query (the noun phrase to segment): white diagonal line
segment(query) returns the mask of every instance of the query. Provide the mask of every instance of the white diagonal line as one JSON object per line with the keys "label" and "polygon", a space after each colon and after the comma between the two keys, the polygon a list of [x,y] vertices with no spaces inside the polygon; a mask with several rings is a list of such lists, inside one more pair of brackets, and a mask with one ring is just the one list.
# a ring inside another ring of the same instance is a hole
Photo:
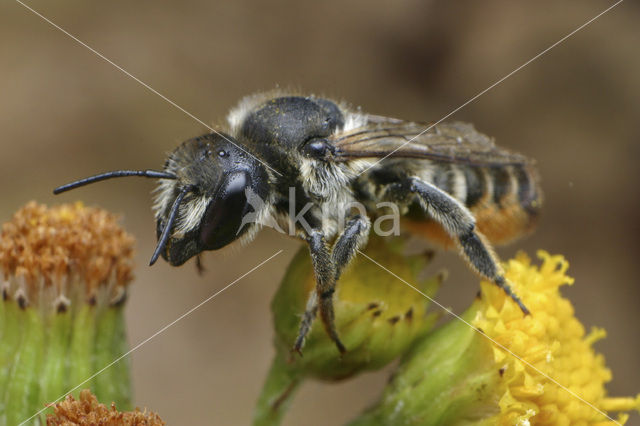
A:
{"label": "white diagonal line", "polygon": [[280,173],[254,155],[225,136],[170,99],[117,64],[67,31],[20,0],[14,0],[18,3],[60,31],[102,59],[107,62],[126,75],[182,112],[201,124],[239,149],[252,157],[261,163],[275,173],[282,176]]}
{"label": "white diagonal line", "polygon": [[358,252],[370,261],[378,266],[408,286],[419,293],[445,311],[468,326],[482,336],[484,336],[494,344],[514,357],[570,394],[590,407],[616,424],[620,425],[622,424],[612,418],[605,412],[586,400],[576,393],[548,375],[491,337],[484,333],[467,321],[417,288],[370,257],[358,249]]}
{"label": "white diagonal line", "polygon": [[[62,399],[66,395],[71,393],[109,368],[163,332],[217,296],[233,285],[283,252],[283,250],[280,250],[259,264],[230,283],[195,306],[190,309],[168,324],[163,327],[128,351],[74,387],[63,394],[53,401],[49,402],[50,405]],[[19,426],[23,425],[47,409],[48,406],[45,407],[22,422],[21,422]]]}
{"label": "white diagonal line", "polygon": [[434,123],[430,125],[417,135],[413,137],[372,164],[358,174],[361,175],[413,141],[428,131],[435,126],[451,116],[489,91],[507,79],[545,54],[578,32],[624,1],[625,0],[618,0],[618,1],[600,13],[566,35],[524,63],[477,94],[458,107],[447,114]]}

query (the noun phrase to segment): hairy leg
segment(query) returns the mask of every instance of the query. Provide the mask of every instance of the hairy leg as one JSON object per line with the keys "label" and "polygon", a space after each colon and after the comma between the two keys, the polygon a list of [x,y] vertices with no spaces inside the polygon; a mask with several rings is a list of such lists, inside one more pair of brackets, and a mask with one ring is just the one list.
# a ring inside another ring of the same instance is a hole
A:
{"label": "hairy leg", "polygon": [[356,215],[348,221],[345,228],[336,241],[332,250],[332,259],[334,263],[336,271],[335,280],[338,280],[345,266],[349,264],[359,248],[363,247],[366,243],[370,228],[370,220],[366,216]]}
{"label": "hairy leg", "polygon": [[326,247],[321,233],[312,234],[309,238],[310,249],[313,263],[316,274],[317,286],[316,290],[310,294],[301,322],[298,335],[293,349],[300,354],[306,337],[313,323],[319,307],[321,318],[329,335],[335,343],[341,353],[346,351],[337,334],[334,322],[333,294],[335,290],[335,286],[345,266],[351,261],[357,250],[365,244],[370,227],[369,218],[358,215],[349,220],[344,230],[336,240],[331,253],[331,264],[334,269],[333,280],[328,280],[326,276],[320,279],[321,274],[325,274],[323,267]]}
{"label": "hairy leg", "polygon": [[529,311],[517,295],[513,293],[512,289],[504,277],[497,258],[490,245],[483,235],[475,230],[475,220],[472,214],[460,201],[433,185],[415,177],[408,177],[405,181],[394,183],[389,185],[391,193],[402,194],[413,194],[417,195],[423,207],[432,218],[443,226],[446,231],[457,240],[462,254],[474,270],[500,287],[510,298],[514,300],[525,314],[529,314]]}
{"label": "hairy leg", "polygon": [[317,314],[318,307],[317,300],[317,293],[314,289],[310,294],[307,301],[304,313],[301,320],[297,337],[292,350],[302,355],[302,348],[304,345],[306,337],[311,328]]}
{"label": "hairy leg", "polygon": [[313,295],[309,298],[296,343],[293,349],[300,352],[303,345],[305,336],[311,327],[312,319],[315,315],[315,310],[319,310],[322,321],[329,336],[335,343],[340,353],[344,353],[346,350],[339,338],[335,327],[333,303],[332,297],[335,290],[335,268],[328,249],[323,233],[318,230],[312,230],[309,234],[308,241],[312,263],[316,279],[316,298],[317,306],[313,302]]}

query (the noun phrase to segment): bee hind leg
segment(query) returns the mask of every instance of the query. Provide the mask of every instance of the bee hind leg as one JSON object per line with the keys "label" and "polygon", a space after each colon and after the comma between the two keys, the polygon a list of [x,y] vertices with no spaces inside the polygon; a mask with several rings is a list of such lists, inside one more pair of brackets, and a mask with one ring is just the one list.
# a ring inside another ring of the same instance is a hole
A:
{"label": "bee hind leg", "polygon": [[483,235],[475,230],[475,219],[469,210],[458,200],[435,186],[415,177],[410,177],[404,182],[393,184],[398,186],[398,190],[403,189],[417,195],[423,207],[432,218],[443,226],[448,233],[457,240],[462,253],[472,268],[481,275],[489,279],[502,289],[511,299],[515,301],[525,315],[530,313],[519,297],[514,293],[504,277],[497,258],[489,243]]}

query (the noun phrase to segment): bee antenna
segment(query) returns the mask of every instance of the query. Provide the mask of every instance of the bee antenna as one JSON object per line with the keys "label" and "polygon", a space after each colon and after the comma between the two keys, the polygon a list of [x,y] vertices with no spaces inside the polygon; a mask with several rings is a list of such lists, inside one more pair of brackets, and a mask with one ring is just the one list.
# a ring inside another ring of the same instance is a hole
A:
{"label": "bee antenna", "polygon": [[121,177],[136,176],[160,179],[177,179],[177,176],[171,173],[162,171],[148,170],[120,170],[116,171],[111,171],[81,179],[58,187],[53,190],[53,194],[58,194],[83,186],[96,182],[113,178]]}
{"label": "bee antenna", "polygon": [[171,208],[168,220],[163,230],[149,264],[151,266],[156,262],[160,254],[165,248],[167,243],[176,218],[178,213],[179,207],[184,197],[188,192],[192,190],[192,186],[188,186],[183,188],[177,196]]}

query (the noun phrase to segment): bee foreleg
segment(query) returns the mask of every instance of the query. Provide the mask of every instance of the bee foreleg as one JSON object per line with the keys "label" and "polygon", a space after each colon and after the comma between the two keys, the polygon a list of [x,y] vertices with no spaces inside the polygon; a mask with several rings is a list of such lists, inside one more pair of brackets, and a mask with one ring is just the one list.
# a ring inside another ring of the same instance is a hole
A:
{"label": "bee foreleg", "polygon": [[302,317],[299,328],[298,335],[292,350],[302,355],[302,348],[304,345],[305,339],[316,317],[318,305],[317,302],[317,293],[314,289],[310,294],[306,304],[305,311]]}
{"label": "bee foreleg", "polygon": [[[319,290],[320,285],[309,296],[301,322],[298,335],[293,349],[300,354],[306,337],[312,325],[318,310],[318,297],[320,297],[321,317],[330,336],[342,354],[346,350],[338,338],[334,323],[333,302],[332,297],[336,282],[345,266],[351,261],[357,250],[365,244],[370,227],[370,220],[358,214],[349,220],[344,230],[336,240],[331,253],[331,263],[335,269],[334,278],[329,286],[325,286],[324,290]],[[316,265],[325,254],[314,255],[314,246],[321,249],[317,251],[324,252],[319,243],[312,243],[313,236],[310,236],[309,240],[314,270],[318,271]],[[316,271],[317,283],[319,275]]]}
{"label": "bee foreleg", "polygon": [[298,337],[293,350],[300,352],[304,343],[304,339],[308,331],[315,316],[315,311],[319,308],[321,318],[325,328],[329,336],[334,342],[341,354],[347,351],[338,336],[334,321],[333,294],[335,290],[335,268],[327,247],[326,241],[322,232],[314,229],[309,232],[308,241],[313,268],[315,273],[316,281],[315,297],[317,304],[313,302],[314,296],[310,296],[306,308],[300,328]]}
{"label": "bee foreleg", "polygon": [[475,220],[472,214],[463,204],[447,193],[424,181],[412,176],[403,186],[418,196],[424,209],[429,213],[434,220],[441,224],[450,235],[457,239],[462,253],[474,270],[500,287],[509,296],[514,300],[525,314],[529,314],[529,311],[518,296],[514,294],[510,286],[504,277],[497,258],[490,245],[483,235],[475,230]]}

